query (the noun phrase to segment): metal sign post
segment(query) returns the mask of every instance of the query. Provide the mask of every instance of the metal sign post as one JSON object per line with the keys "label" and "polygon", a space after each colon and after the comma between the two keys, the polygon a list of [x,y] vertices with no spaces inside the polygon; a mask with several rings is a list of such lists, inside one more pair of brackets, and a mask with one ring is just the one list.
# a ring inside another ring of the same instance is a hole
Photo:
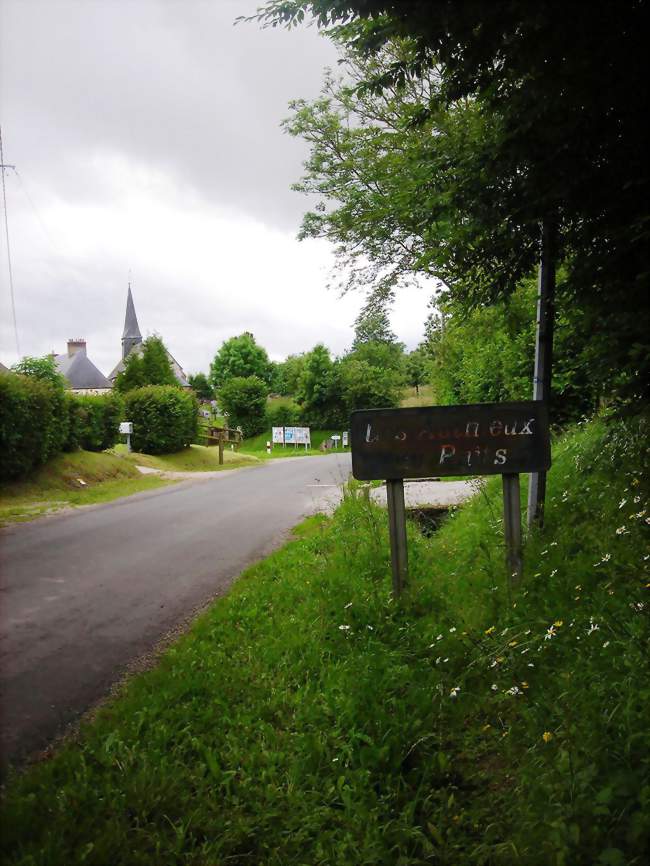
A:
{"label": "metal sign post", "polygon": [[547,404],[541,401],[520,401],[504,403],[358,411],[351,415],[352,473],[357,480],[386,480],[388,505],[394,592],[397,596],[406,584],[408,570],[403,479],[456,475],[488,475],[499,474],[503,475],[504,524],[509,583],[521,579],[523,567],[519,472],[546,472],[551,464]]}
{"label": "metal sign post", "polygon": [[119,431],[121,435],[126,435],[127,441],[126,440],[127,447],[127,451],[130,453],[132,449],[131,446],[131,435],[133,431],[133,422],[121,422],[119,426]]}

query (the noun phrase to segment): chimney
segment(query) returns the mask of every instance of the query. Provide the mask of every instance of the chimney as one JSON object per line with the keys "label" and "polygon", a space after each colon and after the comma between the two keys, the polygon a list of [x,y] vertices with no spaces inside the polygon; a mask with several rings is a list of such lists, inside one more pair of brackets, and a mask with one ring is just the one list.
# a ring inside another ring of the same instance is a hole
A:
{"label": "chimney", "polygon": [[71,357],[78,353],[86,354],[86,343],[85,339],[69,339],[67,343],[67,351],[68,357]]}

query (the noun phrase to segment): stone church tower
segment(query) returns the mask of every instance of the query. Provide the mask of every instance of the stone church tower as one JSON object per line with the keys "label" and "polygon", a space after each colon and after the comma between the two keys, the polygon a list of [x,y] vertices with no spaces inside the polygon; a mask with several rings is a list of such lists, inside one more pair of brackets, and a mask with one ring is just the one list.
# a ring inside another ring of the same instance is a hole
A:
{"label": "stone church tower", "polygon": [[129,282],[126,308],[125,323],[121,341],[122,343],[122,360],[124,361],[135,346],[142,343],[142,337],[140,332],[133,301],[130,283]]}

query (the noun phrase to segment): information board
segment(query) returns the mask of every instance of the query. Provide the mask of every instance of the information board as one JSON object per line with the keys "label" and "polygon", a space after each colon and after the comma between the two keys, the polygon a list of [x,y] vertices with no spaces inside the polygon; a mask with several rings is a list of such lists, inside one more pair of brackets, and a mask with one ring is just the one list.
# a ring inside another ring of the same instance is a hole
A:
{"label": "information board", "polygon": [[272,440],[274,444],[284,444],[284,427],[272,427]]}
{"label": "information board", "polygon": [[483,475],[546,471],[551,465],[547,404],[541,401],[521,401],[517,402],[355,411],[351,417],[351,440],[353,476],[361,480],[396,479],[456,475]]}

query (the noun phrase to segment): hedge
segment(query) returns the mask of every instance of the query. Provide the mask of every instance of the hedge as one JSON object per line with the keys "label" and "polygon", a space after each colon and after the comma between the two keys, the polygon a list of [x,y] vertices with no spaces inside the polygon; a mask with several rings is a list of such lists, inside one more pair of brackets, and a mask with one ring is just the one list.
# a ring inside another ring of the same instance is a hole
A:
{"label": "hedge", "polygon": [[71,409],[71,420],[67,450],[73,450],[76,446],[88,451],[102,451],[113,447],[119,440],[119,424],[124,416],[124,404],[122,398],[116,393],[104,396],[81,396],[72,398]]}
{"label": "hedge", "polygon": [[196,439],[198,419],[198,403],[195,396],[174,386],[161,386],[153,385],[129,391],[125,396],[125,416],[133,425],[131,444],[134,451],[142,453],[158,454],[175,452],[190,445]]}
{"label": "hedge", "polygon": [[34,376],[7,373],[0,375],[0,480],[7,480],[25,475],[61,451],[71,451],[81,447],[87,450],[100,451],[113,446],[119,439],[119,424],[123,411],[122,403],[117,395],[77,397],[57,385]]}

